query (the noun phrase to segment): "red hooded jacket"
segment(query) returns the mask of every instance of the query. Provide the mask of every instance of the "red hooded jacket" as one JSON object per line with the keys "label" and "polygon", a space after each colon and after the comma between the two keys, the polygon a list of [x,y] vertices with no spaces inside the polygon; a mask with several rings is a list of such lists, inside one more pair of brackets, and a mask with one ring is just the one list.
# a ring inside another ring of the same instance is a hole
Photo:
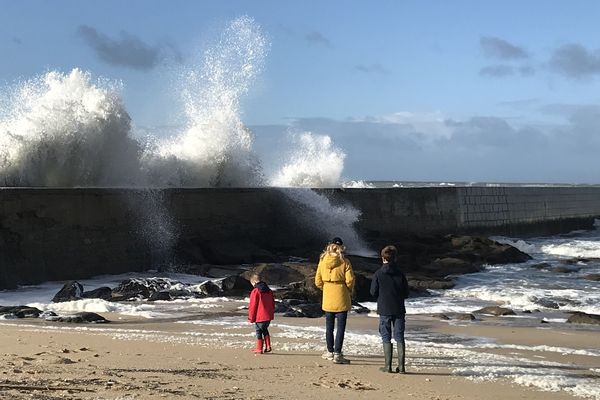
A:
{"label": "red hooded jacket", "polygon": [[274,319],[274,313],[275,305],[273,293],[266,283],[262,282],[258,282],[250,294],[250,301],[248,309],[248,320],[252,323],[270,321]]}

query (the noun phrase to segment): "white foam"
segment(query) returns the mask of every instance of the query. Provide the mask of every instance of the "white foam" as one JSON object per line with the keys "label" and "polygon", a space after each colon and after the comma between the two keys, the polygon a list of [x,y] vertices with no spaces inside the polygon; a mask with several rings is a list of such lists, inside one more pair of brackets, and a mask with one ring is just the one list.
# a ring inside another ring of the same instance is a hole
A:
{"label": "white foam", "polygon": [[356,180],[351,180],[342,183],[342,187],[346,188],[359,189],[372,189],[377,187],[374,184],[360,180],[354,181]]}
{"label": "white foam", "polygon": [[586,258],[600,258],[600,242],[588,240],[575,240],[557,244],[547,244],[541,247],[541,251],[547,254],[577,258],[577,257]]}

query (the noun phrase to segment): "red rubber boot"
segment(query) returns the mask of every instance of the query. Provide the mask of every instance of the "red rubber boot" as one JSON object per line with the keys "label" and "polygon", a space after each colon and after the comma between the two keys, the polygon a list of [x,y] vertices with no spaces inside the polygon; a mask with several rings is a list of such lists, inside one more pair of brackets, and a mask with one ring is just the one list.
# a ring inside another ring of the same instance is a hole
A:
{"label": "red rubber boot", "polygon": [[251,351],[257,354],[262,354],[263,352],[263,340],[261,339],[256,339],[256,347]]}
{"label": "red rubber boot", "polygon": [[264,341],[265,347],[264,353],[268,353],[272,351],[271,344],[270,336],[269,335],[265,335],[264,337]]}

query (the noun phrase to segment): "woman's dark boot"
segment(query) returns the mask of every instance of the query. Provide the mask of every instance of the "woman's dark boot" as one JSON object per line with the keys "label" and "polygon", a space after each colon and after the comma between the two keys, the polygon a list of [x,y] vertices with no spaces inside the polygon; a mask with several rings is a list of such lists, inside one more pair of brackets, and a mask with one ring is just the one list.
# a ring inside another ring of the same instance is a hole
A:
{"label": "woman's dark boot", "polygon": [[397,347],[398,357],[398,365],[395,372],[403,374],[406,372],[405,369],[405,348],[404,343],[398,343],[398,349]]}
{"label": "woman's dark boot", "polygon": [[384,367],[379,368],[383,372],[393,373],[392,372],[392,364],[393,348],[393,344],[391,343],[383,343],[384,359]]}

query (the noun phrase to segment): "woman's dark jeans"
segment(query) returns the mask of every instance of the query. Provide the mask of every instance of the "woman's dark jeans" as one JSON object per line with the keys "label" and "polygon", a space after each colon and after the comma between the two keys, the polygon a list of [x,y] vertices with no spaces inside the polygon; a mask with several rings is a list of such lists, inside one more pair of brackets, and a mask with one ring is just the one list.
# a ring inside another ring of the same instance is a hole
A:
{"label": "woman's dark jeans", "polygon": [[[328,352],[341,353],[344,339],[348,311],[342,312],[325,312],[326,326],[326,338],[327,348]],[[334,342],[334,326],[337,319],[336,333]]]}

